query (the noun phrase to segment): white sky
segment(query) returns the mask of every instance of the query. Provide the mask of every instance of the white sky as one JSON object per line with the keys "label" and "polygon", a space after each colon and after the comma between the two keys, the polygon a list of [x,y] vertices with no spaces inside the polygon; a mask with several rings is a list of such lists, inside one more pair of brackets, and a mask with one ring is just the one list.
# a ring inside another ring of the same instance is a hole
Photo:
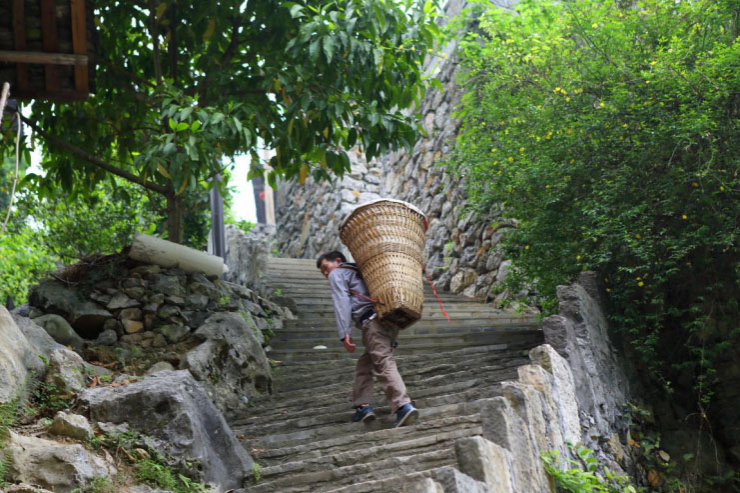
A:
{"label": "white sky", "polygon": [[237,219],[244,219],[253,223],[257,223],[256,210],[252,182],[246,178],[250,167],[250,160],[249,156],[242,155],[235,158],[235,165],[232,174],[232,185],[235,189],[233,199],[232,210]]}

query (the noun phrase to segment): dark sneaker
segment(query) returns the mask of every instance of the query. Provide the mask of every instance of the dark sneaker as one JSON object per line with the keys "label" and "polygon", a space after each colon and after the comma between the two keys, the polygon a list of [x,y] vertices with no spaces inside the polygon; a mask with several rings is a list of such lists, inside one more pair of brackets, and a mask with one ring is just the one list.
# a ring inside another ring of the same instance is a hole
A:
{"label": "dark sneaker", "polygon": [[369,404],[364,406],[360,406],[356,408],[356,411],[352,418],[352,422],[367,422],[375,420],[376,416],[373,411],[372,407]]}
{"label": "dark sneaker", "polygon": [[412,424],[418,419],[419,413],[417,409],[413,407],[410,403],[403,406],[398,410],[396,414],[397,418],[393,426],[394,428],[403,426],[407,426]]}

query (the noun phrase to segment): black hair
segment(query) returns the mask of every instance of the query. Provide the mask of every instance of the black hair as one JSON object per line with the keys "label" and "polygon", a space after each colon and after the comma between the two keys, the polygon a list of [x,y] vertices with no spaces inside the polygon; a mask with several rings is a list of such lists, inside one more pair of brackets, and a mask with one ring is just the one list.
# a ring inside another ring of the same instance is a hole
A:
{"label": "black hair", "polygon": [[343,264],[347,262],[346,258],[342,252],[334,250],[336,251],[331,251],[323,254],[319,257],[318,257],[316,265],[319,270],[324,259],[330,262],[337,261],[335,260],[340,259]]}

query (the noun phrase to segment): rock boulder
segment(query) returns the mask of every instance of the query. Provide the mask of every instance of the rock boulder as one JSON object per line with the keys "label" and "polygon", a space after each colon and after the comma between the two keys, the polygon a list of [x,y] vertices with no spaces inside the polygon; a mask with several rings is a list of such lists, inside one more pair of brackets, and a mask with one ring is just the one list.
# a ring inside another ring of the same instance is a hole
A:
{"label": "rock boulder", "polygon": [[2,453],[10,465],[7,478],[12,481],[38,485],[44,488],[60,493],[68,493],[83,486],[89,481],[96,477],[108,477],[117,474],[116,468],[90,453],[80,444],[67,444],[39,438],[22,436],[10,431],[9,436]]}
{"label": "rock boulder", "polygon": [[[200,481],[216,485],[220,491],[241,487],[244,478],[252,472],[253,461],[235,437],[221,414],[200,386],[188,371],[161,371],[138,382],[118,387],[104,387],[87,389],[79,395],[79,400],[89,411],[91,420],[116,425],[127,423],[133,429],[151,438],[151,445],[173,465],[178,466]],[[195,465],[189,470],[185,469],[185,461]]]}
{"label": "rock boulder", "polygon": [[239,410],[243,409],[251,397],[258,393],[271,392],[270,366],[258,337],[259,331],[254,324],[249,323],[251,317],[235,313],[215,313],[195,332],[195,336],[204,339],[204,342],[186,354],[181,361],[181,369],[188,369],[203,386],[216,404],[226,416],[231,416]]}
{"label": "rock boulder", "polygon": [[26,337],[16,324],[8,311],[0,305],[0,403],[7,402],[18,396],[23,390],[28,379],[32,373],[43,374],[46,366],[38,355],[39,351]]}

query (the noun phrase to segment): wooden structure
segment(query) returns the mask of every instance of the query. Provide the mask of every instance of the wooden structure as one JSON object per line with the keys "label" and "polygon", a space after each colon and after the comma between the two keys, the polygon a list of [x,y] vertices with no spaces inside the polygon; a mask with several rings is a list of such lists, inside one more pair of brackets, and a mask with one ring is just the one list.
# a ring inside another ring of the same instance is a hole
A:
{"label": "wooden structure", "polygon": [[91,0],[3,0],[0,4],[0,82],[10,81],[12,97],[19,99],[46,99],[66,101],[85,99],[91,91],[94,77],[95,30]]}

